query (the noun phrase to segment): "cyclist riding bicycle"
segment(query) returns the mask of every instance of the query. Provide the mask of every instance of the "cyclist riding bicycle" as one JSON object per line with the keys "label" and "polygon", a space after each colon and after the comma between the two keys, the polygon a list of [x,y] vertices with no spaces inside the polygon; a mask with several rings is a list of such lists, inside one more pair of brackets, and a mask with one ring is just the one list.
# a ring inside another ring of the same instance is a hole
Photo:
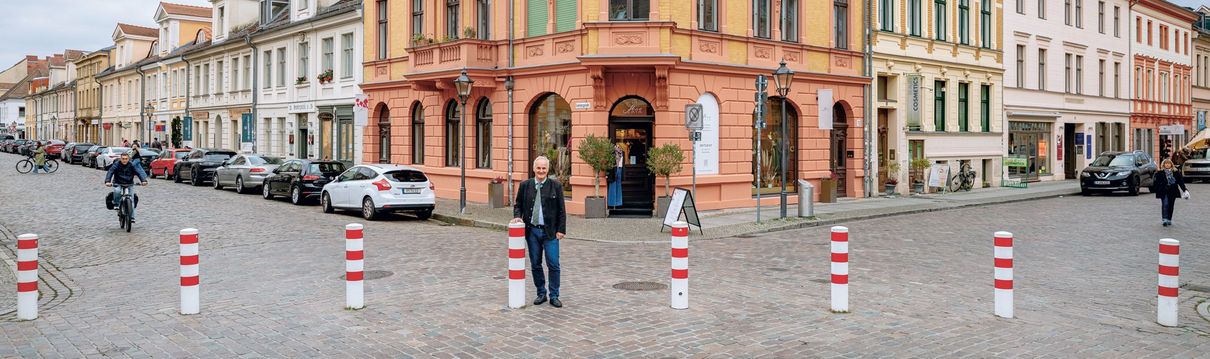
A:
{"label": "cyclist riding bicycle", "polygon": [[[129,189],[131,196],[134,196],[134,179],[137,174],[141,185],[147,185],[146,175],[137,159],[131,160],[129,153],[121,153],[119,161],[110,166],[105,178],[105,185],[113,187],[112,201],[115,209],[119,208],[119,202],[121,198],[123,188]],[[134,208],[130,208],[130,221],[134,223]]]}

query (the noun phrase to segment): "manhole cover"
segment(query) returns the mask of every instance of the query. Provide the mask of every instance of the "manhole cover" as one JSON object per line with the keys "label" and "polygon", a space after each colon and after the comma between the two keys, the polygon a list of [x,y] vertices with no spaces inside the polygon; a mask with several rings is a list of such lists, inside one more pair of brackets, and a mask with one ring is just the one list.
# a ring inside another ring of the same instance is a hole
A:
{"label": "manhole cover", "polygon": [[[384,278],[393,275],[394,273],[390,271],[380,270],[373,270],[369,271],[364,271],[363,275],[365,280],[372,280]],[[342,281],[346,279],[346,275],[342,275],[339,277]]]}
{"label": "manhole cover", "polygon": [[1204,301],[1196,307],[1197,311],[1205,320],[1210,321],[1210,301]]}
{"label": "manhole cover", "polygon": [[622,290],[637,291],[646,291],[666,289],[668,287],[664,284],[653,282],[622,282],[614,285],[613,284],[613,288]]}

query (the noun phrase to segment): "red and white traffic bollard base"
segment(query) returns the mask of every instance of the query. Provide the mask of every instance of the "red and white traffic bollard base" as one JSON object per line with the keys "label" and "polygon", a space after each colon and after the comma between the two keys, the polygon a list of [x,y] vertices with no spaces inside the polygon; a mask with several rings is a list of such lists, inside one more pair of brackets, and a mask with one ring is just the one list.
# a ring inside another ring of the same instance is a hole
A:
{"label": "red and white traffic bollard base", "polygon": [[185,315],[196,314],[200,313],[200,280],[198,229],[187,228],[179,231],[180,259],[180,314]]}
{"label": "red and white traffic bollard base", "polygon": [[35,320],[38,316],[38,236],[34,234],[23,234],[18,237],[17,246],[17,318],[21,320]]}
{"label": "red and white traffic bollard base", "polygon": [[687,309],[689,305],[688,284],[688,223],[679,221],[672,224],[671,245],[671,283],[670,287],[671,297],[671,307],[674,309]]}
{"label": "red and white traffic bollard base", "polygon": [[1013,234],[1009,232],[999,231],[994,234],[994,285],[995,289],[994,306],[995,315],[1004,318],[1014,318],[1013,277]]}
{"label": "red and white traffic bollard base", "polygon": [[847,227],[841,226],[833,226],[831,232],[831,311],[835,313],[849,313],[849,293],[848,289],[849,275],[848,256],[849,250],[848,243],[849,231]]}
{"label": "red and white traffic bollard base", "polygon": [[1159,249],[1157,321],[1160,325],[1173,327],[1178,325],[1179,290],[1179,241],[1170,238],[1160,239]]}
{"label": "red and white traffic bollard base", "polygon": [[521,223],[509,223],[508,236],[508,307],[514,309],[523,307],[526,301],[525,286],[525,252],[526,241],[525,224]]}
{"label": "red and white traffic bollard base", "polygon": [[360,309],[364,308],[364,260],[363,237],[363,226],[360,224],[349,224],[345,226],[346,244],[346,309]]}

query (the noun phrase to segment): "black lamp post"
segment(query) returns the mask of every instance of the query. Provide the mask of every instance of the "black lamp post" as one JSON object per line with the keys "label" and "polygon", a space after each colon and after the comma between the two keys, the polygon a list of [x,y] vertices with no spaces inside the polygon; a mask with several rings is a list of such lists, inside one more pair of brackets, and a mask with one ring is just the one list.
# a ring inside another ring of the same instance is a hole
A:
{"label": "black lamp post", "polygon": [[786,218],[787,214],[787,196],[786,189],[788,158],[788,134],[786,110],[786,99],[795,73],[787,67],[784,59],[780,64],[779,68],[772,74],[775,82],[777,91],[781,99],[781,129],[781,141],[780,152],[781,166],[780,211],[780,218]]}
{"label": "black lamp post", "polygon": [[145,136],[143,142],[145,147],[151,137],[152,127],[152,122],[153,112],[156,108],[150,104],[146,104],[144,108],[146,116],[146,120],[144,128],[145,132]]}
{"label": "black lamp post", "polygon": [[466,201],[466,191],[465,158],[464,154],[466,146],[465,141],[465,106],[473,85],[473,81],[468,76],[464,68],[458,78],[454,80],[460,104],[459,125],[459,136],[460,146],[458,159],[461,171],[460,178],[460,213],[465,213]]}

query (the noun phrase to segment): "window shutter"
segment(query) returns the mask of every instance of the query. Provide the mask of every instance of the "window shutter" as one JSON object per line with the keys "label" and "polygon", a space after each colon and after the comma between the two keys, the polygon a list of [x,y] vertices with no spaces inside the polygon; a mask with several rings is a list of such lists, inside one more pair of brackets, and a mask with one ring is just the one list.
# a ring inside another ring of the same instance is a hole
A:
{"label": "window shutter", "polygon": [[556,0],[556,32],[574,31],[577,13],[577,0]]}
{"label": "window shutter", "polygon": [[529,0],[527,4],[527,36],[538,36],[546,34],[548,19],[548,6],[546,0]]}

